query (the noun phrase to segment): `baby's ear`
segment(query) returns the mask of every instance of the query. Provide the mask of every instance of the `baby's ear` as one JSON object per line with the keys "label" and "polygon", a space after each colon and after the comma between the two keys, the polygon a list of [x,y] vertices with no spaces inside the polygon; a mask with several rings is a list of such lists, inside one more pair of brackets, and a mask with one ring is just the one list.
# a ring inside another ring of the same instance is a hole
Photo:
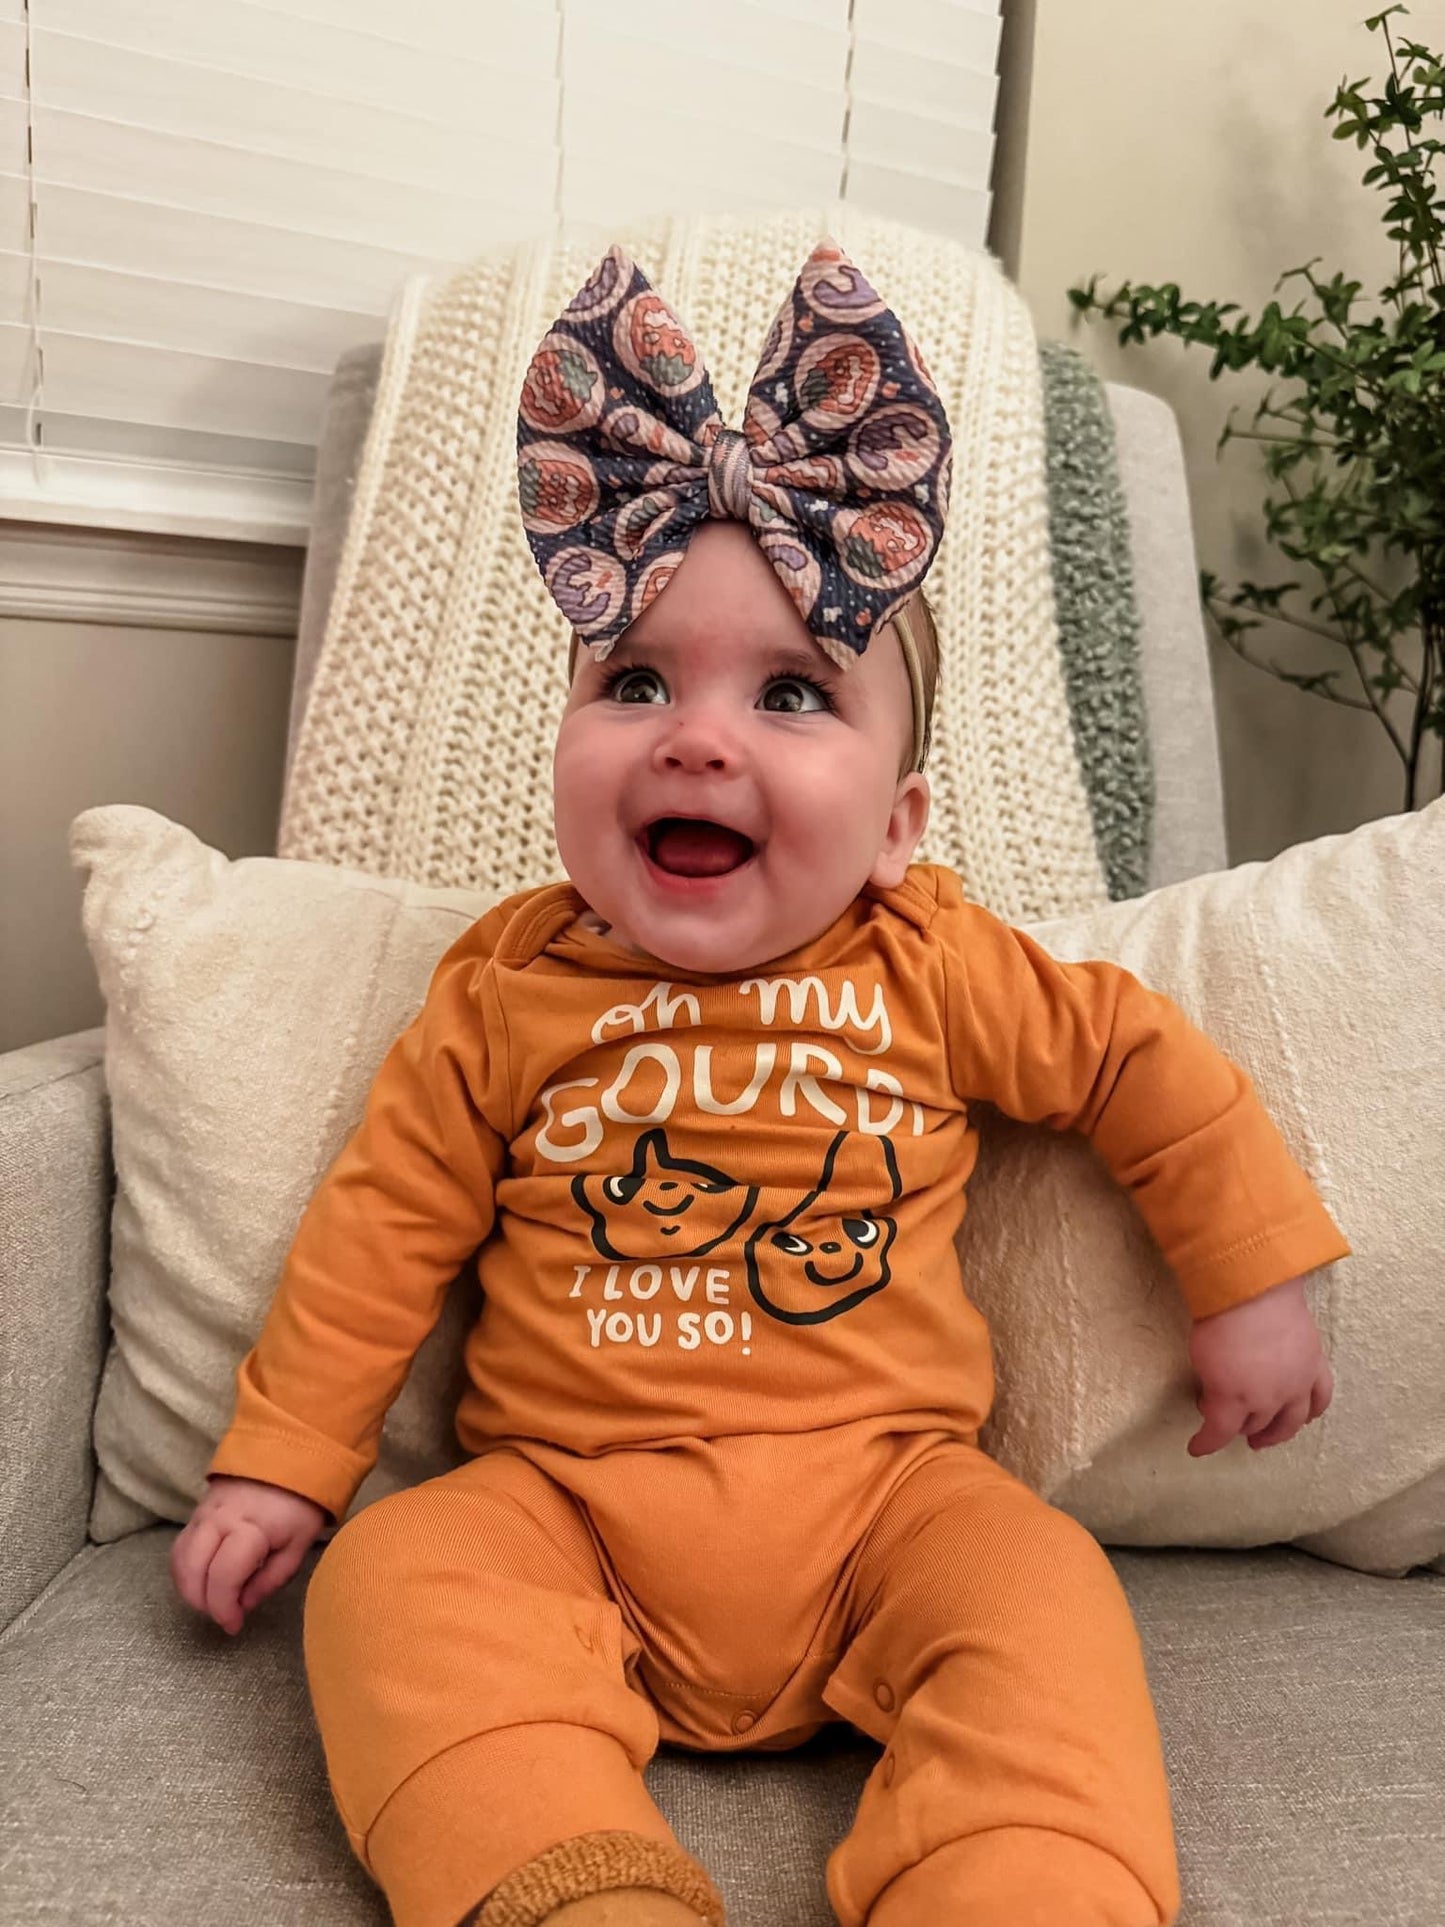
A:
{"label": "baby's ear", "polygon": [[931,801],[931,793],[926,777],[916,771],[910,771],[899,783],[883,842],[867,880],[878,887],[895,887],[902,882],[927,824]]}

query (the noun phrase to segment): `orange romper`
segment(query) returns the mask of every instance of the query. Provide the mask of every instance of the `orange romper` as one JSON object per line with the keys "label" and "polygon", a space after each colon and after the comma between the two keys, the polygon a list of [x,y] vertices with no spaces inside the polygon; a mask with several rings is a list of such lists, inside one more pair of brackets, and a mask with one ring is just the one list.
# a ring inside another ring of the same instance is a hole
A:
{"label": "orange romper", "polygon": [[583,899],[565,883],[518,894],[487,913],[442,958],[421,1012],[385,1058],[360,1125],[306,1208],[259,1342],[239,1367],[236,1414],[209,1467],[303,1492],[342,1520],[374,1459],[383,1419],[456,1274],[476,1249],[485,1303],[467,1339],[457,1430],[467,1464],[363,1510],[328,1546],[307,1593],[307,1667],[337,1804],[353,1847],[386,1891],[399,1927],[452,1927],[489,1892],[544,1896],[493,1919],[528,1920],[588,1888],[642,1884],[674,1890],[717,1919],[717,1899],[648,1799],[640,1773],[660,1739],[706,1750],[797,1744],[829,1719],[847,1718],[887,1747],[826,1876],[843,1927],[945,1922],[1151,1927],[1174,1918],[1178,1893],[1166,1780],[1137,1638],[1112,1567],[1090,1536],[977,1450],[994,1391],[988,1329],[964,1290],[953,1245],[979,1143],[970,1103],[1087,1136],[1135,1201],[1197,1318],[1221,1311],[1350,1250],[1240,1070],[1168,1001],[1110,962],[1067,964],[965,897],[952,871],[918,864],[896,890],[868,889],[809,945],[736,977],[667,970],[585,927]]}

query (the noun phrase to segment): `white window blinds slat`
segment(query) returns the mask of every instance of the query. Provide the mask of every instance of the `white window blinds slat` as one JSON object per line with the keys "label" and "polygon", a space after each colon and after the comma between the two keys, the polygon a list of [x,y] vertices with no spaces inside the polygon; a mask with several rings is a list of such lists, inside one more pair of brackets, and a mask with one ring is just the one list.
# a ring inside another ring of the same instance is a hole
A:
{"label": "white window blinds slat", "polygon": [[[399,8],[395,0],[275,0],[256,0],[257,11],[271,11],[288,23],[295,21],[372,36],[382,41],[447,56],[476,42],[477,0],[426,0],[426,4]],[[546,12],[550,0],[486,0],[488,27],[503,48],[535,47],[539,14]]]}
{"label": "white window blinds slat", "polygon": [[872,42],[910,50],[924,59],[960,62],[991,72],[995,69],[1002,19],[995,0],[853,0],[855,29],[860,46]]}
{"label": "white window blinds slat", "polygon": [[46,401],[70,415],[107,414],[118,420],[315,445],[327,384],[327,375],[47,330],[45,345]]}
{"label": "white window blinds slat", "polygon": [[26,39],[23,19],[13,20],[0,16],[0,96],[24,101],[26,97]]}
{"label": "white window blinds slat", "polygon": [[493,0],[206,0],[0,0],[0,513],[209,529],[234,516],[251,539],[304,540],[306,476],[331,368],[348,346],[378,338],[404,279],[569,226],[605,242],[619,226],[665,210],[737,211],[835,198],[981,244],[986,232],[999,23],[997,0]]}
{"label": "white window blinds slat", "polygon": [[28,164],[28,109],[22,100],[0,97],[0,173],[22,178],[26,175]]}
{"label": "white window blinds slat", "polygon": [[[776,79],[802,90],[831,86],[832,77],[841,75],[848,47],[848,7],[834,0],[811,16],[797,18],[780,6],[751,4],[746,0],[720,0],[686,11],[686,29],[680,33],[678,7],[669,0],[567,0],[561,44],[567,53],[584,41],[616,49],[622,57],[615,64],[643,79],[670,74],[669,90],[658,97],[658,105],[704,108],[715,91],[718,65]],[[769,125],[770,114],[754,114],[748,125]]]}
{"label": "white window blinds slat", "polygon": [[921,59],[918,54],[871,39],[859,49],[854,62],[852,85],[855,109],[859,100],[870,99],[933,118],[957,118],[960,123],[987,131],[992,129],[995,106],[996,82],[993,70],[941,58]]}
{"label": "white window blinds slat", "polygon": [[948,233],[981,248],[987,233],[990,199],[987,188],[968,183],[943,181],[933,177],[869,162],[855,159],[850,166],[850,200],[870,205],[908,205],[911,224],[940,233]]}
{"label": "white window blinds slat", "polygon": [[[0,175],[0,247],[17,252],[27,252],[29,244],[29,184],[22,175]],[[18,320],[20,315],[4,308],[0,312],[7,320]]]}
{"label": "white window blinds slat", "polygon": [[160,133],[431,188],[486,175],[504,165],[509,149],[550,153],[555,89],[554,79],[494,74],[478,80],[467,124],[450,125],[433,114],[422,116],[309,88],[299,73],[284,84],[161,55],[104,45],[77,36],[37,33],[34,68],[47,107],[141,127]]}
{"label": "white window blinds slat", "polygon": [[851,174],[862,162],[883,165],[909,177],[933,178],[951,185],[966,185],[986,181],[992,152],[992,132],[969,127],[958,120],[930,117],[865,98],[854,100],[850,132]]}
{"label": "white window blinds slat", "polygon": [[[226,359],[273,363],[328,376],[345,348],[376,338],[376,310],[354,312],[148,276],[126,274],[64,260],[42,262],[46,327],[68,334],[108,338]],[[0,255],[0,278],[29,272],[27,256]]]}
{"label": "white window blinds slat", "polygon": [[319,235],[265,221],[229,219],[209,211],[179,208],[96,191],[47,186],[44,196],[44,258],[130,271],[138,269],[165,283],[187,281],[298,302],[324,297],[341,310],[382,314],[404,278],[431,265],[431,257],[416,250]]}
{"label": "white window blinds slat", "polygon": [[0,248],[0,314],[23,316],[31,275],[31,265],[28,253],[23,251],[6,251]]}
{"label": "white window blinds slat", "polygon": [[[44,108],[35,110],[36,152],[43,155],[43,184],[114,192],[118,178],[135,197],[238,220],[263,209],[276,226],[448,258],[458,241],[483,225],[520,238],[551,212],[551,179],[526,166],[494,169],[480,181],[460,180],[453,191],[422,187],[198,140],[177,141],[161,132]],[[46,252],[44,188],[36,194],[41,217],[37,245]]]}
{"label": "white window blinds slat", "polygon": [[[148,423],[130,423],[102,417],[73,416],[54,409],[47,411],[47,451],[61,455],[100,457],[146,464],[183,462],[201,470],[246,470],[263,474],[289,475],[306,484],[314,467],[314,453],[309,444],[266,441],[250,437],[218,435]],[[17,439],[23,427],[23,411],[0,406],[0,445]]]}
{"label": "white window blinds slat", "polygon": [[[477,8],[451,47],[428,48],[305,18],[287,8],[275,9],[239,0],[49,0],[32,0],[32,28],[79,36],[106,45],[162,55],[176,61],[225,70],[257,81],[313,87],[341,98],[464,126],[479,91],[485,93],[500,75],[550,74],[554,66],[555,27],[549,7],[498,11],[494,32],[491,0]],[[431,0],[419,0],[410,11],[420,18],[431,12]]]}
{"label": "white window blinds slat", "polygon": [[18,402],[24,399],[31,342],[30,330],[22,324],[0,324],[0,398]]}
{"label": "white window blinds slat", "polygon": [[[837,164],[842,122],[841,86],[846,59],[846,40],[838,38],[830,67],[800,76],[746,60],[738,48],[730,59],[719,54],[702,60],[692,46],[672,49],[622,35],[601,20],[585,19],[568,25],[564,55],[563,132],[579,116],[623,142],[651,141],[655,157],[688,174],[704,154],[714,172],[758,143],[823,147]],[[662,143],[675,128],[692,129],[677,148]],[[668,135],[652,134],[653,127],[666,127]]]}

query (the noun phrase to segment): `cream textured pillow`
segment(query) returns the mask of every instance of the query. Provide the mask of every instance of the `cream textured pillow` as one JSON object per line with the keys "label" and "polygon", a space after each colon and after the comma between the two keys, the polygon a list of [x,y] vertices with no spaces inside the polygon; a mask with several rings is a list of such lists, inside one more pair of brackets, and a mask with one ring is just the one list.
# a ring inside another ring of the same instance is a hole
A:
{"label": "cream textured pillow", "polygon": [[1445,802],[1291,848],[1274,859],[1184,881],[1132,900],[1023,926],[1059,959],[1110,958],[1170,997],[1245,1071],[1352,1246],[1352,1257],[1312,1275],[1308,1296],[1336,1377],[1333,1406],[1289,1444],[1254,1453],[1242,1439],[1201,1461],[1184,1449],[1200,1423],[1186,1349],[1190,1322],[1171,1274],[1130,1201],[1081,1137],[1056,1138],[1003,1120],[988,1134],[958,1247],[994,1336],[1000,1391],[984,1446],[1107,1544],[1241,1547],[1286,1540],[1340,1563],[1389,1574],[1445,1557],[1445,896]]}
{"label": "cream textured pillow", "polygon": [[[1173,998],[1245,1068],[1353,1245],[1354,1257],[1316,1276],[1310,1292],[1338,1380],[1332,1410],[1290,1444],[1255,1454],[1241,1441],[1202,1461],[1184,1451],[1196,1424],[1183,1299],[1130,1202],[1084,1141],[995,1120],[988,1132],[960,1242],[971,1290],[992,1327],[999,1368],[999,1403],[984,1442],[1004,1464],[1111,1544],[1251,1545],[1284,1539],[1367,1570],[1398,1571],[1445,1555],[1445,1310],[1442,1306],[1445,1140],[1445,803],[1255,863],[1027,929],[1060,958],[1112,957]],[[84,812],[72,827],[72,858],[88,875],[83,918],[107,1002],[106,1056],[117,1178],[112,1247],[112,1342],[95,1417],[100,1474],[91,1533],[105,1541],[159,1518],[183,1521],[204,1488],[204,1469],[232,1410],[235,1368],[258,1331],[303,1205],[356,1122],[386,1048],[421,1005],[434,963],[491,899],[289,860],[228,860],[152,811],[116,805]],[[451,1426],[471,1289],[460,1283],[388,1419],[381,1456],[357,1506],[458,1462]]]}
{"label": "cream textured pillow", "polygon": [[[429,888],[308,863],[261,858],[231,861],[158,813],[120,804],[85,811],[71,826],[71,860],[89,872],[82,917],[106,1003],[106,1066],[117,1182],[112,1221],[110,1305],[113,1335],[97,1401],[94,1439],[99,1471],[89,1533],[105,1543],[161,1518],[183,1522],[205,1490],[204,1471],[234,1406],[234,1371],[256,1336],[305,1203],[356,1124],[384,1053],[421,1006],[435,962],[488,904],[475,891]],[[477,1289],[460,1280],[388,1418],[381,1458],[357,1498],[363,1504],[461,1462],[450,1420],[463,1383],[460,1350]]]}

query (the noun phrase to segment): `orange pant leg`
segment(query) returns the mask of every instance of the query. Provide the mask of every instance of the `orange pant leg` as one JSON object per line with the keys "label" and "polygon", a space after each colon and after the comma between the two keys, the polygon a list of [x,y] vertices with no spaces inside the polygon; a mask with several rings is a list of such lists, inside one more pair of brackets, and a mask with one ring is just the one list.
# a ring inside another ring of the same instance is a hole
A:
{"label": "orange pant leg", "polygon": [[1124,1592],[1103,1550],[1088,1532],[973,1447],[959,1444],[926,1461],[889,1496],[863,1549],[849,1606],[847,1651],[823,1691],[828,1704],[887,1748],[866,1784],[852,1829],[828,1861],[829,1894],[842,1927],[917,1927],[922,1921],[990,1927],[1168,1927],[1179,1907],[1177,1863],[1162,1748],[1139,1640]]}
{"label": "orange pant leg", "polygon": [[[582,1516],[572,1498],[520,1456],[504,1449],[369,1507],[342,1526],[318,1564],[305,1601],[305,1662],[334,1798],[353,1849],[386,1893],[397,1927],[453,1927],[506,1877],[546,1854],[561,1897],[596,1886],[625,1885],[639,1867],[636,1884],[670,1888],[701,1879],[647,1793],[640,1772],[658,1745],[657,1716],[628,1676],[638,1649],[608,1591]],[[598,1834],[580,1859],[567,1844]]]}

